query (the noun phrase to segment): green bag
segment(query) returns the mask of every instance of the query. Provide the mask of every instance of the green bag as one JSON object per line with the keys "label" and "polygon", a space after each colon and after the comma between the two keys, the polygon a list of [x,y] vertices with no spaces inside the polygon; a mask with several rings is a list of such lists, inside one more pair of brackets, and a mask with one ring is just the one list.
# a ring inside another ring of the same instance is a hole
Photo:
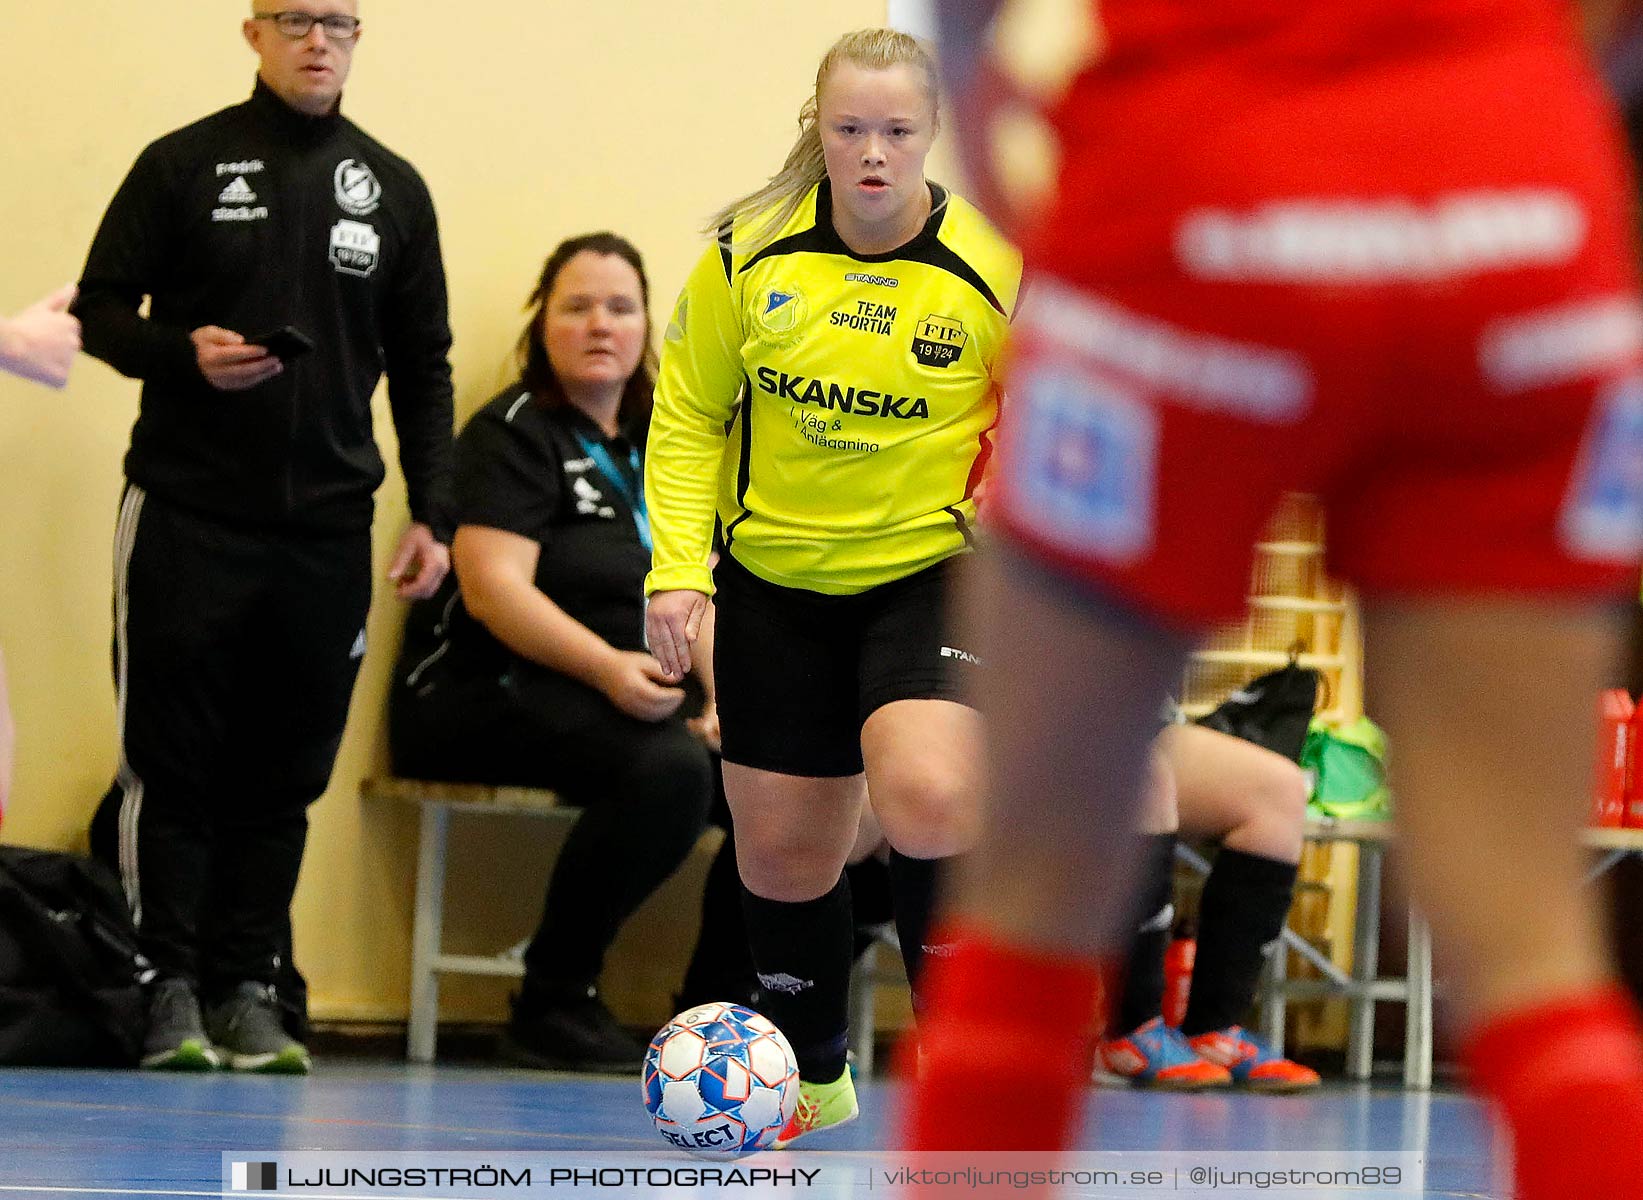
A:
{"label": "green bag", "polygon": [[1315,785],[1308,807],[1309,816],[1342,820],[1383,820],[1391,817],[1391,799],[1385,776],[1386,739],[1383,731],[1365,716],[1343,725],[1331,725],[1316,719],[1311,723],[1299,764],[1311,774]]}

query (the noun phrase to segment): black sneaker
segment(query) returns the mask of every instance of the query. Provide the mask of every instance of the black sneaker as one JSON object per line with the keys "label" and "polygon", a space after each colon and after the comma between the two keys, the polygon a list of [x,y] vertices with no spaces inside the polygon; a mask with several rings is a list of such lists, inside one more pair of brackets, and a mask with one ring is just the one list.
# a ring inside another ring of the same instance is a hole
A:
{"label": "black sneaker", "polygon": [[283,1027],[282,1013],[271,985],[246,981],[239,984],[227,999],[211,1008],[208,1018],[208,1027],[217,1046],[232,1070],[270,1074],[308,1074],[313,1066],[307,1048],[289,1036]]}
{"label": "black sneaker", "polygon": [[622,1028],[591,986],[585,992],[551,999],[515,997],[512,1002],[512,1016],[503,1045],[503,1053],[513,1062],[532,1068],[610,1074],[636,1074],[641,1070],[646,1048]]}
{"label": "black sneaker", "polygon": [[149,996],[148,1023],[140,1064],[144,1069],[194,1072],[215,1070],[222,1061],[204,1029],[198,998],[193,986],[188,980],[177,978],[162,978],[152,985]]}

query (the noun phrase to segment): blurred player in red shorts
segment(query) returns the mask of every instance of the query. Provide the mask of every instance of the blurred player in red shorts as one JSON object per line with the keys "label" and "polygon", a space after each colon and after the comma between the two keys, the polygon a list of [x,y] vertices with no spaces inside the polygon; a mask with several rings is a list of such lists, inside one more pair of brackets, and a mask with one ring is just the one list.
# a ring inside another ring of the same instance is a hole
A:
{"label": "blurred player in red shorts", "polygon": [[[1614,119],[1563,4],[1552,0],[1106,0],[1106,53],[1076,83],[1055,117],[1063,155],[1057,194],[1027,253],[1033,273],[1019,317],[996,499],[1001,534],[973,596],[985,632],[995,789],[990,837],[951,916],[966,946],[935,966],[923,1072],[909,1112],[912,1149],[1056,1149],[1075,1135],[1099,961],[1122,946],[1135,853],[1128,839],[1156,703],[1205,629],[1242,612],[1252,545],[1281,491],[1311,491],[1328,504],[1331,568],[1360,589],[1374,713],[1391,735],[1410,883],[1436,934],[1475,1085],[1499,1107],[1515,1137],[1518,1199],[1643,1197],[1642,1115],[1643,1029],[1616,984],[1576,835],[1584,811],[1594,695],[1608,680],[1643,544],[1643,319],[1637,297],[1628,182]],[[993,2],[943,3],[943,52],[982,197],[999,194],[976,145],[991,127],[993,86],[981,53]]]}

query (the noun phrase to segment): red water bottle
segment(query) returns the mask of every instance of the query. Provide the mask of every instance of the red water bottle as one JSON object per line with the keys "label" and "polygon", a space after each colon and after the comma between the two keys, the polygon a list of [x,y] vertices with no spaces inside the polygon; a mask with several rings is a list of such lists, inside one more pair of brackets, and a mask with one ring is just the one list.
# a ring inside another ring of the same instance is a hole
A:
{"label": "red water bottle", "polygon": [[1635,708],[1629,693],[1621,689],[1608,689],[1599,694],[1599,728],[1594,778],[1594,801],[1592,824],[1601,827],[1620,827],[1626,813],[1630,737]]}
{"label": "red water bottle", "polygon": [[1164,1020],[1169,1026],[1179,1027],[1184,1019],[1188,1006],[1196,946],[1195,939],[1190,936],[1178,936],[1172,940],[1166,951],[1164,962],[1164,991],[1162,1007]]}
{"label": "red water bottle", "polygon": [[1636,706],[1629,726],[1628,749],[1630,764],[1628,768],[1622,824],[1629,828],[1643,828],[1643,764],[1638,761],[1640,740],[1643,736],[1643,706]]}

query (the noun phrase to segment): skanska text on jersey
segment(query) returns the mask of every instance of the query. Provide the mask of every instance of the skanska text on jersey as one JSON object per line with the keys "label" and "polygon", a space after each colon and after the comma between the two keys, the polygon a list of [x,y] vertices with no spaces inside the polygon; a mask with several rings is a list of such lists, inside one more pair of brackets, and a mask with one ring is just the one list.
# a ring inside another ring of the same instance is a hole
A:
{"label": "skanska text on jersey", "polygon": [[866,416],[876,416],[908,420],[929,418],[929,409],[926,397],[897,396],[877,390],[823,381],[762,366],[756,370],[760,389],[770,395],[796,403]]}

